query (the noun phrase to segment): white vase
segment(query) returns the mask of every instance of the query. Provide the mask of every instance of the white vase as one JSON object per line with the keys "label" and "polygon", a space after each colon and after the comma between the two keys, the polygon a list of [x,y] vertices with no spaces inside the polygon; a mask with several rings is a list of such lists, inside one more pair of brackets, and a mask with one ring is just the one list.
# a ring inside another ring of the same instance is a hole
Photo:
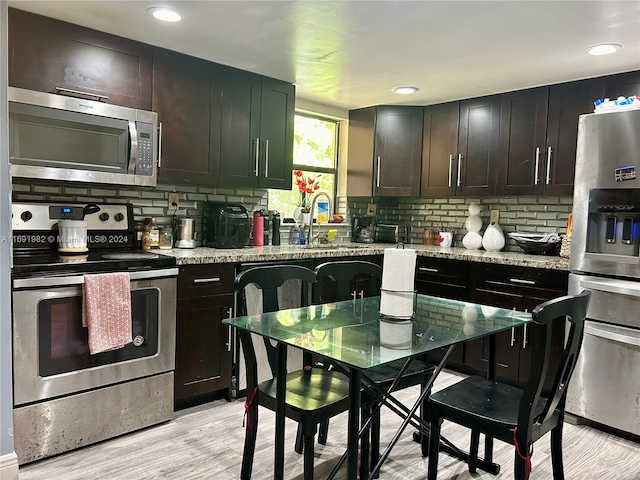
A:
{"label": "white vase", "polygon": [[480,207],[477,203],[471,203],[468,208],[469,214],[470,214],[465,223],[465,227],[468,232],[463,238],[462,243],[465,248],[471,250],[476,250],[482,248],[482,235],[479,233],[482,227],[482,220],[479,215]]}
{"label": "white vase", "polygon": [[504,247],[505,243],[505,237],[501,229],[498,224],[494,222],[489,225],[485,231],[482,240],[482,246],[488,251],[500,251]]}
{"label": "white vase", "polygon": [[294,209],[293,216],[294,220],[299,224],[309,225],[309,224],[311,220],[311,213],[303,213],[303,208],[301,207],[297,207]]}

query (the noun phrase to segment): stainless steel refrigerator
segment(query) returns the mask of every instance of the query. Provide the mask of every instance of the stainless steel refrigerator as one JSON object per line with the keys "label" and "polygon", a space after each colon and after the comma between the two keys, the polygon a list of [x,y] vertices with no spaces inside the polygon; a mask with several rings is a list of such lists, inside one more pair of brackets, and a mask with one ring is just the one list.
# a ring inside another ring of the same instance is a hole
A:
{"label": "stainless steel refrigerator", "polygon": [[569,293],[577,293],[585,288],[592,291],[582,350],[568,390],[566,411],[577,416],[636,435],[640,435],[640,182],[635,169],[640,167],[640,109],[584,115],[579,119],[576,170],[573,209],[573,226],[570,262]]}

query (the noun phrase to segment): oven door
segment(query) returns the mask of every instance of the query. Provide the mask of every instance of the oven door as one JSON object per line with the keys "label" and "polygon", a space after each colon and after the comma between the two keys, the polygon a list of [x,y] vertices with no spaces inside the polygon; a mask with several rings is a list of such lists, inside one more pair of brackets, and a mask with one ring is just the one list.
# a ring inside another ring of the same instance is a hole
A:
{"label": "oven door", "polygon": [[130,273],[133,342],[123,348],[94,355],[89,354],[87,329],[82,326],[82,285],[85,278],[81,275],[18,279],[14,279],[13,310],[14,344],[13,348],[14,370],[14,405],[17,406],[174,370],[176,286],[177,268]]}

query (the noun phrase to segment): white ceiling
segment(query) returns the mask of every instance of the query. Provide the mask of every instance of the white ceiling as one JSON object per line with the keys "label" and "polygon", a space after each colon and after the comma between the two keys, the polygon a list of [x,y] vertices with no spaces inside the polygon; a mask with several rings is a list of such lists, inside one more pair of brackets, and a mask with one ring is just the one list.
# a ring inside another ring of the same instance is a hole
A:
{"label": "white ceiling", "polygon": [[[175,0],[141,1],[49,1],[9,0],[11,6],[291,82],[297,84],[297,96],[301,99],[343,109],[349,109],[378,104],[412,104],[423,105],[627,71],[640,69],[640,1],[298,1],[197,1]],[[160,23],[145,13],[150,6],[173,6],[187,15],[186,21],[174,24]],[[586,55],[585,47],[602,42],[615,42],[623,45],[623,49],[613,55],[596,57]],[[414,85],[421,89],[413,96],[400,96],[390,91],[398,85]]]}

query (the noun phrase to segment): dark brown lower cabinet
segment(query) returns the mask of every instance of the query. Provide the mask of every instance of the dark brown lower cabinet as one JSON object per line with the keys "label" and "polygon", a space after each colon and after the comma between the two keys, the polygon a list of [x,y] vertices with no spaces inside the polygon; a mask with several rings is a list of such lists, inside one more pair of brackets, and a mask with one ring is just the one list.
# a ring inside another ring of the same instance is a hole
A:
{"label": "dark brown lower cabinet", "polygon": [[[566,294],[567,290],[568,273],[561,271],[487,264],[477,264],[471,263],[469,267],[468,286],[468,299],[475,303],[530,312],[539,304]],[[535,343],[538,332],[535,325],[530,324],[496,334],[496,376],[502,380],[521,385],[526,383],[532,359],[532,347]],[[489,347],[489,337],[465,343],[463,364],[478,373],[485,375],[488,369]],[[552,351],[549,368],[550,371],[559,364],[564,338],[564,325],[559,323],[554,326],[552,337]]]}
{"label": "dark brown lower cabinet", "polygon": [[[426,295],[437,296],[457,300],[466,300],[468,262],[426,257],[418,257],[416,268],[415,284],[417,293]],[[446,364],[447,368],[459,370],[464,370],[463,357],[464,345],[460,344],[455,347]],[[431,363],[439,363],[448,348],[440,348],[429,353],[428,358]]]}
{"label": "dark brown lower cabinet", "polygon": [[222,265],[181,266],[178,282],[175,382],[174,401],[176,410],[206,402],[222,396],[230,398],[232,358],[232,345],[228,327],[222,324],[222,320],[231,316],[233,311],[233,291],[234,267],[231,263]]}

